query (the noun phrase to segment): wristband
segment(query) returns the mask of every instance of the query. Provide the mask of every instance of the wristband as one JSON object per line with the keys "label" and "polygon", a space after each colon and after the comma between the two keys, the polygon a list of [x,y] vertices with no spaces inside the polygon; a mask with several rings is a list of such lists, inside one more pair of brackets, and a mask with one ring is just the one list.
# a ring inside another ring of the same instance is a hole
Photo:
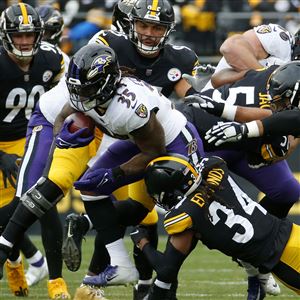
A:
{"label": "wristband", "polygon": [[221,116],[221,117],[231,121],[234,121],[237,109],[237,106],[232,105],[227,103],[225,103],[222,115]]}
{"label": "wristband", "polygon": [[244,124],[246,125],[248,130],[247,137],[251,138],[254,137],[258,137],[260,136],[259,129],[259,128],[256,121],[252,121]]}

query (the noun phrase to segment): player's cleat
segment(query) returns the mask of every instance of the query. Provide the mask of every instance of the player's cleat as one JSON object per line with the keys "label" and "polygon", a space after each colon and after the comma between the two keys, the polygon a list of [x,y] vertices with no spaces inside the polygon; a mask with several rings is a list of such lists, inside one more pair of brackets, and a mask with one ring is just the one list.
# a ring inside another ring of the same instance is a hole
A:
{"label": "player's cleat", "polygon": [[271,273],[266,273],[268,274],[259,274],[258,277],[262,286],[267,294],[275,296],[279,295],[281,292],[281,290],[279,286]]}
{"label": "player's cleat", "polygon": [[248,288],[247,292],[248,292],[247,300],[261,300],[265,298],[266,294],[258,277],[259,276],[254,276],[252,277],[248,277]]}
{"label": "player's cleat", "polygon": [[73,300],[108,300],[108,299],[104,297],[104,292],[103,290],[96,287],[82,284],[81,285],[78,289],[77,287]]}
{"label": "player's cleat", "polygon": [[98,275],[94,276],[91,276],[84,278],[83,283],[89,285],[100,287],[106,286],[121,285],[128,285],[133,284],[138,280],[138,276],[139,276],[138,272],[134,266],[130,267],[118,266],[113,266],[109,265],[103,272]]}
{"label": "player's cleat", "polygon": [[135,284],[133,290],[133,300],[146,300],[148,299],[148,295],[150,288],[151,285],[145,284]]}
{"label": "player's cleat", "polygon": [[29,292],[28,287],[25,276],[24,267],[22,261],[18,264],[16,266],[11,264],[8,260],[5,264],[7,280],[8,280],[8,284],[11,291],[15,296],[20,297],[27,297]]}
{"label": "player's cleat", "polygon": [[64,228],[64,238],[62,248],[62,257],[67,267],[70,271],[74,272],[78,270],[81,264],[81,249],[82,241],[86,232],[86,230],[83,224],[83,216],[72,213],[66,217],[66,222]]}
{"label": "player's cleat", "polygon": [[71,299],[69,292],[68,294],[67,286],[63,278],[56,278],[58,279],[50,280],[48,282],[48,294],[50,299]]}
{"label": "player's cleat", "polygon": [[29,267],[25,275],[28,286],[31,286],[36,284],[43,279],[48,276],[48,269],[47,262],[45,258],[43,258],[43,262],[41,266],[39,267],[37,267],[31,264],[29,264]]}

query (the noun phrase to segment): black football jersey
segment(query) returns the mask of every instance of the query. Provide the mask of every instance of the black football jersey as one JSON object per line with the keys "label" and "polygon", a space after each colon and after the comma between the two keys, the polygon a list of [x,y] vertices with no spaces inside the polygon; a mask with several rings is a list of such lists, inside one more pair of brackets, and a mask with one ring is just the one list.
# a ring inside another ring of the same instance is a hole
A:
{"label": "black football jersey", "polygon": [[199,63],[195,52],[184,46],[177,46],[170,44],[166,44],[165,46],[160,52],[159,56],[155,58],[147,58],[139,54],[134,44],[129,40],[127,36],[118,32],[110,30],[103,31],[100,31],[92,40],[97,43],[102,43],[112,48],[116,52],[120,66],[128,68],[132,71],[135,76],[156,87],[167,97],[172,93],[175,85],[180,80],[183,73],[194,74],[195,68]]}
{"label": "black football jersey", "polygon": [[292,225],[291,221],[285,220],[281,220],[267,213],[265,209],[257,203],[249,198],[240,188],[228,173],[225,162],[221,162],[220,158],[213,157],[206,160],[206,165],[213,164],[219,162],[218,166],[212,168],[207,174],[206,181],[214,185],[214,192],[209,200],[207,196],[201,188],[201,183],[196,191],[176,205],[165,217],[164,226],[169,235],[179,233],[187,229],[193,229],[196,233],[196,237],[200,240],[210,249],[217,249],[229,256],[248,262],[264,271],[271,270],[278,261],[288,240]]}
{"label": "black football jersey", "polygon": [[12,61],[3,47],[0,47],[0,76],[0,141],[10,141],[19,139],[25,137],[26,133],[27,124],[35,105],[39,99],[41,94],[50,89],[58,79],[64,70],[64,62],[62,56],[54,46],[43,42],[33,59],[28,72],[21,70],[16,63]]}
{"label": "black football jersey", "polygon": [[270,102],[267,93],[266,88],[268,80],[273,71],[279,66],[273,65],[266,69],[256,70],[249,70],[246,74],[244,78],[232,84],[228,84],[223,86],[216,90],[208,90],[203,92],[203,94],[216,98],[220,97],[227,102],[233,104],[243,106],[256,107],[270,109]]}

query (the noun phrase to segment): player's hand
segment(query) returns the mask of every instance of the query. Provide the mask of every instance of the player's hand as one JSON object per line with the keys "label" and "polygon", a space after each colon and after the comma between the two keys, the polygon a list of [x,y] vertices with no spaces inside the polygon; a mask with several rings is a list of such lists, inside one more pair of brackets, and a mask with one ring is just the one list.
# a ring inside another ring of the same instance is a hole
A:
{"label": "player's hand", "polygon": [[239,141],[248,137],[248,133],[249,131],[247,125],[234,122],[218,122],[218,124],[214,126],[209,130],[206,132],[205,139],[209,142],[207,143],[212,143],[217,146],[218,146],[226,142],[234,142]]}
{"label": "player's hand", "polygon": [[137,226],[136,225],[130,234],[130,236],[134,244],[139,248],[139,244],[141,240],[145,238],[145,239],[149,240],[149,236],[146,228],[142,226]]}
{"label": "player's hand", "polygon": [[56,135],[55,139],[56,145],[57,147],[63,149],[74,148],[83,147],[87,145],[94,139],[94,135],[86,136],[82,136],[89,132],[89,128],[82,128],[78,130],[73,133],[69,131],[71,124],[75,121],[71,120],[69,121],[65,121],[58,135]]}
{"label": "player's hand", "polygon": [[283,158],[287,155],[289,150],[290,146],[289,140],[287,136],[283,136],[281,137],[277,137],[273,139],[271,143],[267,144],[263,144],[261,148],[261,155],[265,161],[270,162]]}
{"label": "player's hand", "polygon": [[188,105],[193,105],[191,106],[199,107],[205,110],[209,113],[219,117],[222,117],[225,105],[225,102],[217,102],[206,96],[202,96],[199,94],[193,94],[195,95],[191,95],[184,98],[184,101],[188,103]]}
{"label": "player's hand", "polygon": [[16,180],[19,168],[19,162],[21,158],[18,155],[14,154],[9,154],[2,151],[0,151],[0,170],[2,171],[4,187],[7,188],[7,179],[11,185],[15,188],[16,186]]}
{"label": "player's hand", "polygon": [[[75,182],[74,181],[74,185],[75,189],[85,191],[99,189],[104,190],[102,191],[109,189],[109,186],[113,186],[112,185],[115,181],[113,174],[113,169],[100,168],[99,169],[89,170],[85,173],[81,179]],[[107,193],[103,192],[103,194],[111,194],[112,191],[107,191]]]}

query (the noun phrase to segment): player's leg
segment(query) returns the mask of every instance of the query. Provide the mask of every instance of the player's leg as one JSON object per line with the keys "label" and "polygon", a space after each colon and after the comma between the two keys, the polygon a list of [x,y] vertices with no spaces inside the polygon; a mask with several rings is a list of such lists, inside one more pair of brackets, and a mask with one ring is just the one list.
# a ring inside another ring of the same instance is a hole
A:
{"label": "player's leg", "polygon": [[271,272],[286,286],[294,291],[300,296],[300,226],[293,223],[293,227],[288,241],[283,252],[279,262]]}

